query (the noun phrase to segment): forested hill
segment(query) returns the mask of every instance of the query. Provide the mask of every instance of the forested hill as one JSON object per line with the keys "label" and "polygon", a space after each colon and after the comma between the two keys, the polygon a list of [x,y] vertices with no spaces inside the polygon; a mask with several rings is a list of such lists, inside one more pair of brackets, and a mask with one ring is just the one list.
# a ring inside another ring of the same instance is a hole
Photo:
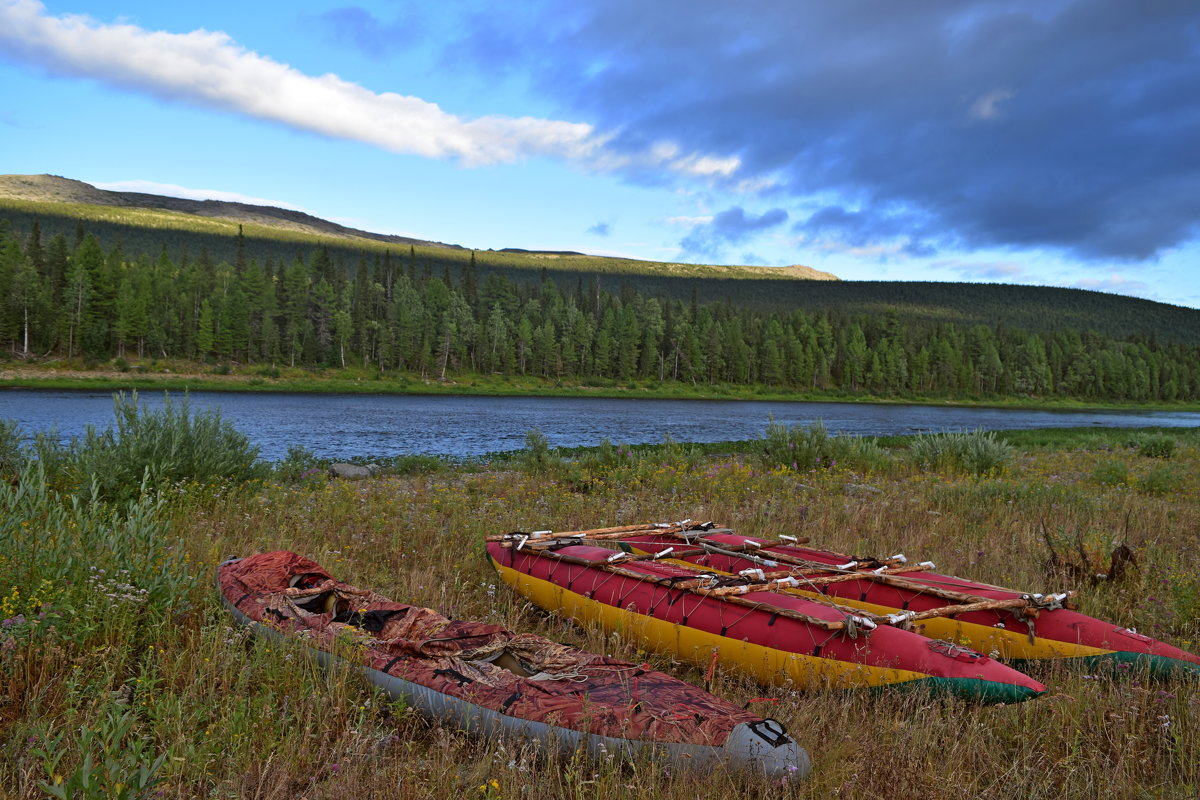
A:
{"label": "forested hill", "polygon": [[1052,287],[971,283],[876,281],[847,281],[775,288],[778,305],[814,312],[896,315],[904,319],[972,325],[979,324],[1049,332],[1072,330],[1097,332],[1117,338],[1138,337],[1161,341],[1200,345],[1200,310],[1142,299],[1087,290]]}
{"label": "forested hill", "polygon": [[[725,302],[747,309],[781,312],[792,310],[894,316],[903,323],[977,325],[1043,332],[1092,331],[1117,339],[1135,337],[1167,343],[1200,344],[1200,312],[1140,299],[1083,290],[991,284],[837,281],[834,276],[804,267],[768,268],[661,263],[512,249],[482,251],[313,233],[309,231],[144,207],[88,204],[100,190],[67,179],[37,180],[48,176],[0,176],[0,217],[19,238],[27,240],[37,222],[42,240],[48,243],[61,234],[70,250],[89,232],[110,247],[119,244],[126,257],[166,255],[177,263],[205,259],[219,264],[246,261],[278,265],[311,258],[319,248],[339,267],[352,274],[364,263],[369,268],[385,258],[416,264],[419,270],[460,280],[464,269],[473,262],[481,275],[494,271],[517,283],[538,283],[550,275],[565,289],[594,282],[600,289],[702,303]],[[259,217],[271,210],[248,205]],[[155,203],[172,199],[145,195]],[[36,199],[14,199],[13,194]],[[69,203],[49,198],[71,198]]]}
{"label": "forested hill", "polygon": [[[351,229],[295,210],[230,202],[189,200],[150,194],[101,190],[83,182],[50,175],[0,175],[0,218],[7,218],[16,230],[27,234],[34,219],[39,221],[43,235],[73,234],[81,223],[102,239],[120,241],[125,253],[157,256],[165,246],[176,257],[206,251],[213,260],[231,262],[239,255],[249,259],[287,261],[319,244],[351,265],[364,255],[414,247],[436,269],[460,270],[469,252],[460,246]],[[781,268],[660,263],[564,252],[531,251],[519,248],[488,251],[498,269],[589,273],[593,272],[652,277],[691,277],[837,280],[835,275],[799,265]],[[239,230],[245,235],[238,242],[234,238]]]}
{"label": "forested hill", "polygon": [[73,233],[46,234],[36,218],[24,234],[0,218],[0,337],[6,358],[59,357],[89,361],[174,359],[256,366],[264,376],[277,375],[276,363],[299,367],[367,367],[376,373],[447,380],[459,375],[521,375],[601,387],[677,382],[703,387],[756,386],[779,392],[921,398],[1062,397],[1121,402],[1200,401],[1200,312],[1092,293],[1010,287],[846,283],[789,279],[707,279],[541,268],[536,255],[409,247],[394,251],[346,251],[296,239],[289,259],[251,257],[248,236],[228,236],[233,258],[217,261],[203,245],[198,251],[160,243],[157,253],[127,249],[123,236],[81,220]]}

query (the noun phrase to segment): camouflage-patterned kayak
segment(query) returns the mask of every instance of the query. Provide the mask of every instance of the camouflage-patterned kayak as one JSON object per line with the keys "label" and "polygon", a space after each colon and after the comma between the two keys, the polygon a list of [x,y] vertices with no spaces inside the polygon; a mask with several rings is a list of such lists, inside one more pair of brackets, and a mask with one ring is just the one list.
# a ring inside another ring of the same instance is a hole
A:
{"label": "camouflage-patterned kayak", "polygon": [[217,569],[217,581],[224,603],[239,622],[266,636],[297,638],[312,648],[322,664],[349,658],[371,682],[428,716],[483,735],[503,734],[532,739],[568,753],[582,748],[593,754],[655,754],[683,767],[703,769],[724,765],[768,777],[803,777],[810,768],[809,757],[776,721],[759,717],[687,683],[645,667],[570,648],[535,635],[515,633],[497,625],[451,620],[430,609],[400,603],[336,580],[318,564],[292,552],[278,551],[225,561]]}

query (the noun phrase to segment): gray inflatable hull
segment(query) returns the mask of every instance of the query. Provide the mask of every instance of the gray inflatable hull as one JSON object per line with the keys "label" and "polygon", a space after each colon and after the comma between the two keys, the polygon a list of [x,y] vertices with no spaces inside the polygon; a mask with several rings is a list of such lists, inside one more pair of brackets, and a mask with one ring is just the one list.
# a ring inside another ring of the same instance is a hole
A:
{"label": "gray inflatable hull", "polygon": [[[808,754],[773,721],[758,724],[761,734],[749,722],[735,726],[722,747],[634,740],[596,735],[535,721],[516,718],[365,666],[350,665],[394,700],[401,700],[426,717],[483,737],[503,736],[535,742],[548,749],[568,754],[584,749],[592,758],[613,754],[631,758],[651,756],[680,769],[708,770],[718,767],[731,768],[767,778],[804,778],[812,767]],[[296,641],[292,637],[255,622],[238,609],[221,593],[222,602],[237,622],[250,628],[254,634],[276,641]],[[345,659],[317,648],[307,648],[323,667],[350,664]],[[764,734],[774,737],[774,742],[768,741]]]}

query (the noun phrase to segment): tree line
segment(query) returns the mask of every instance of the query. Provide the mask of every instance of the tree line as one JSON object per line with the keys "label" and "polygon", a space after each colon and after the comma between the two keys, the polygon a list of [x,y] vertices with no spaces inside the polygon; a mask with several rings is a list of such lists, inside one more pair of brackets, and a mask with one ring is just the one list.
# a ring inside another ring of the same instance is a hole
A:
{"label": "tree line", "polygon": [[581,381],[679,381],[697,384],[765,385],[779,390],[937,396],[1060,396],[1113,401],[1193,400],[1200,397],[1200,347],[1139,337],[1119,339],[1081,328],[1038,332],[1013,327],[918,320],[895,311],[873,314],[755,308],[642,293],[629,286],[602,288],[598,276],[523,281],[476,264],[474,253],[459,272],[438,271],[415,250],[362,255],[354,264],[317,246],[288,260],[246,258],[240,234],[229,260],[213,260],[204,249],[194,255],[127,255],[119,242],[106,245],[85,231],[43,237],[36,222],[24,237],[0,226],[0,338],[13,356],[184,358],[215,362],[316,367],[357,365],[439,379],[474,373],[536,376]]}

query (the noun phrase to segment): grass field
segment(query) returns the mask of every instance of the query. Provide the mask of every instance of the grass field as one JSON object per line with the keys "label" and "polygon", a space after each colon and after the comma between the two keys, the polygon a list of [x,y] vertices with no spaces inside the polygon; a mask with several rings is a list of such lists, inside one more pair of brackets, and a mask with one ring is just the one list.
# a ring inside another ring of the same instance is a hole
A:
{"label": "grass field", "polygon": [[[212,587],[213,567],[226,556],[285,547],[308,555],[345,580],[458,617],[486,620],[661,668],[700,684],[704,672],[619,637],[584,630],[535,610],[507,592],[481,558],[481,540],[487,534],[522,529],[573,529],[688,517],[716,520],[749,534],[789,532],[855,555],[896,553],[936,561],[941,571],[1036,591],[1080,588],[1083,611],[1186,648],[1200,650],[1200,440],[1194,432],[1081,431],[996,438],[987,469],[943,459],[937,468],[916,466],[907,440],[834,444],[803,431],[776,431],[775,440],[727,446],[721,454],[685,444],[554,453],[531,437],[529,450],[495,463],[455,467],[430,462],[419,472],[355,482],[328,481],[320,470],[281,470],[250,482],[171,477],[154,492],[120,501],[88,496],[66,453],[43,480],[36,470],[18,474],[24,455],[0,447],[0,576],[0,798],[33,798],[66,791],[89,755],[103,785],[89,796],[162,797],[348,798],[946,798],[1191,798],[1200,795],[1200,696],[1195,682],[1042,667],[1033,674],[1052,689],[1044,698],[1013,706],[979,707],[916,693],[834,694],[755,685],[718,671],[712,691],[740,703],[769,697],[755,709],[781,719],[814,759],[806,782],[766,787],[730,775],[673,773],[655,765],[538,757],[517,743],[480,740],[418,718],[404,706],[383,701],[351,673],[321,671],[297,648],[256,644],[232,626]],[[1132,548],[1138,565],[1118,582],[1081,583],[1073,574],[1095,574],[1118,542]],[[790,437],[839,453],[834,466],[783,465],[777,451]]]}

